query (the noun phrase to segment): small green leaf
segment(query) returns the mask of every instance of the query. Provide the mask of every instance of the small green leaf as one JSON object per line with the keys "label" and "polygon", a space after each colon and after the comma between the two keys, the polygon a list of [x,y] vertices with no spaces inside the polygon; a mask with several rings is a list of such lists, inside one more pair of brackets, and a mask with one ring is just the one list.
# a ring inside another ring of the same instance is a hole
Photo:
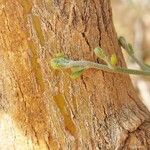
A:
{"label": "small green leaf", "polygon": [[55,69],[59,69],[60,67],[61,66],[57,63],[55,58],[53,59],[52,59],[50,63],[52,68]]}
{"label": "small green leaf", "polygon": [[94,51],[97,57],[98,57],[104,61],[105,61],[107,65],[111,68],[113,67],[111,63],[111,60],[110,59],[107,55],[102,49],[98,47],[99,48],[95,48]]}
{"label": "small green leaf", "polygon": [[125,49],[129,48],[128,47],[128,45],[125,38],[122,36],[121,37],[120,36],[118,40],[120,45],[121,46]]}
{"label": "small green leaf", "polygon": [[55,58],[51,59],[50,64],[53,69],[59,69],[64,67],[69,63],[69,59],[68,59],[63,55],[64,56],[61,55],[57,55]]}
{"label": "small green leaf", "polygon": [[105,59],[106,55],[105,52],[100,48],[98,47],[94,49],[94,52],[96,56],[102,59]]}
{"label": "small green leaf", "polygon": [[77,67],[73,68],[72,69],[71,68],[72,72],[70,76],[73,80],[74,79],[78,78],[82,75],[85,70],[84,68],[79,68],[81,67],[77,68],[79,67],[75,68]]}
{"label": "small green leaf", "polygon": [[84,69],[85,68],[79,67],[72,67],[71,70],[71,72],[77,72]]}
{"label": "small green leaf", "polygon": [[134,54],[134,50],[132,46],[132,44],[128,43],[128,48],[130,49],[128,49],[130,54]]}
{"label": "small green leaf", "polygon": [[117,58],[116,54],[113,54],[111,57],[111,63],[114,67],[117,63]]}

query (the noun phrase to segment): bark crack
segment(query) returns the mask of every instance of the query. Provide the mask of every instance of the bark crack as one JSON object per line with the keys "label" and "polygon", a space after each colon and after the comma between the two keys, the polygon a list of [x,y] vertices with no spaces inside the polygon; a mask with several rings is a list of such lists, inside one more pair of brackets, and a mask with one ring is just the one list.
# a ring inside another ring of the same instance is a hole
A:
{"label": "bark crack", "polygon": [[[128,134],[126,135],[128,135],[125,140],[121,148],[124,149],[128,147],[126,146],[129,146],[129,147],[134,145],[128,145],[128,143],[128,142],[133,139],[129,139],[131,138],[131,134],[135,134],[133,135],[136,136],[136,131],[138,135],[139,130],[140,131],[142,130],[140,128],[144,126],[145,126],[146,123],[150,123],[149,121],[145,121],[141,123],[136,129],[132,131],[128,131]],[[146,137],[141,137],[144,138],[146,141],[147,143],[147,140],[146,135],[143,135]],[[138,148],[138,145],[136,145],[137,146]],[[146,132],[145,130],[144,132]],[[138,136],[137,137],[138,139]],[[140,142],[140,139],[139,140]],[[142,143],[141,142],[141,144],[142,144]],[[139,146],[139,147],[140,147],[141,146]]]}
{"label": "bark crack", "polygon": [[83,76],[81,76],[81,80],[84,86],[86,91],[87,91],[87,86]]}
{"label": "bark crack", "polygon": [[82,34],[81,32],[83,39],[84,37],[85,41],[89,48],[89,50],[93,50],[92,49],[87,37],[86,36],[84,32]]}
{"label": "bark crack", "polygon": [[99,33],[99,45],[101,48],[101,27],[99,21],[100,23],[98,11],[96,5],[95,0],[92,0],[93,2],[96,13],[97,21],[97,26]]}

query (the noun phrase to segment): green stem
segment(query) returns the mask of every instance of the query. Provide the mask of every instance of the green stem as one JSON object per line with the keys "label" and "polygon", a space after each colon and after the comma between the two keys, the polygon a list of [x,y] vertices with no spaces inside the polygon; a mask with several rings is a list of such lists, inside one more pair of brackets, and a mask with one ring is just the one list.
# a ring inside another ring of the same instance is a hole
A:
{"label": "green stem", "polygon": [[139,65],[141,69],[147,71],[145,70],[150,70],[150,68],[148,67],[144,64],[139,61],[134,55],[135,54],[130,54],[127,49],[126,51],[131,58]]}
{"label": "green stem", "polygon": [[127,74],[139,75],[150,76],[150,71],[143,71],[131,69],[120,67],[116,67],[113,69],[110,68],[106,65],[96,63],[89,61],[75,61],[69,60],[68,63],[64,64],[60,64],[64,67],[61,68],[68,68],[77,67],[81,67],[87,69],[92,68],[99,69],[104,71],[116,73]]}
{"label": "green stem", "polygon": [[121,36],[121,37],[118,38],[118,40],[120,45],[128,54],[140,67],[143,71],[150,71],[150,67],[142,63],[136,58],[134,54],[134,50],[131,44],[126,42],[126,39],[125,38]]}

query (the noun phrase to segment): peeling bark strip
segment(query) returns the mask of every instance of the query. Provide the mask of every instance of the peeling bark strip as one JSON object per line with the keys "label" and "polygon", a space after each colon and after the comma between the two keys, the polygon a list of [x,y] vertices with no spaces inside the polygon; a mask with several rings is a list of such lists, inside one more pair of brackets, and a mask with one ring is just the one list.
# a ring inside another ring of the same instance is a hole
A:
{"label": "peeling bark strip", "polygon": [[79,80],[71,80],[66,72],[52,70],[49,65],[50,60],[55,53],[62,52],[66,54],[71,58],[97,61],[93,56],[93,48],[100,46],[107,51],[109,55],[116,53],[119,60],[119,65],[125,65],[117,40],[112,21],[112,15],[109,0],[76,0],[72,1],[68,0],[1,0],[0,5],[0,103],[0,149],[7,150],[17,149],[32,150],[32,149],[41,150],[53,149],[74,150],[79,149],[83,150],[87,149],[94,150],[103,149],[101,150],[140,149],[150,149],[150,124],[149,113],[137,97],[130,80],[128,76],[124,75],[107,73],[91,69],[86,72]]}

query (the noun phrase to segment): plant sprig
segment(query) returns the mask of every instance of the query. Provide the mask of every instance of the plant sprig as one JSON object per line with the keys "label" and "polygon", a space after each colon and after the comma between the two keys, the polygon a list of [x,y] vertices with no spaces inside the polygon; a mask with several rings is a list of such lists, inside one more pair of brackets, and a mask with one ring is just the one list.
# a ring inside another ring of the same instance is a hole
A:
{"label": "plant sprig", "polygon": [[143,64],[134,56],[134,52],[131,44],[128,44],[124,38],[122,37],[121,36],[118,40],[120,45],[121,46],[125,49],[131,58],[140,66],[142,70],[130,69],[123,67],[116,66],[117,62],[117,58],[115,54],[114,54],[110,57],[106,54],[104,50],[100,48],[99,47],[94,49],[94,52],[97,57],[103,60],[106,64],[101,64],[89,61],[83,60],[76,61],[74,60],[69,59],[65,56],[61,54],[55,56],[51,61],[51,66],[55,69],[66,69],[70,68],[71,70],[71,78],[75,79],[76,78],[80,77],[84,72],[86,70],[90,68],[100,69],[101,70],[114,73],[129,74],[135,75],[139,75],[150,76],[150,67],[147,65]]}
{"label": "plant sprig", "polygon": [[126,42],[125,38],[121,36],[121,37],[118,38],[118,41],[120,45],[128,54],[140,67],[142,70],[148,71],[149,70],[150,72],[150,67],[147,65],[142,63],[136,58],[134,54],[134,50],[131,44]]}

